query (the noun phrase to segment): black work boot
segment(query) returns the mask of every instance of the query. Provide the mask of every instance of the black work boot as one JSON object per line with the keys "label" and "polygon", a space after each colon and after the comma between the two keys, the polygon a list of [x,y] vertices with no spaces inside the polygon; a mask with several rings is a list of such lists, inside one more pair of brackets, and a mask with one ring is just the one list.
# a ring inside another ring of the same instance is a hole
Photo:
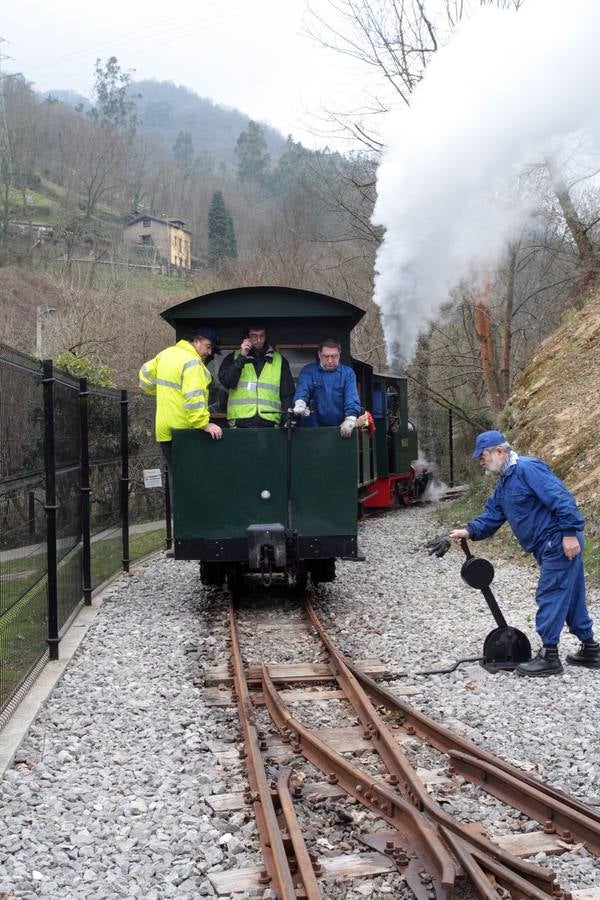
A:
{"label": "black work boot", "polygon": [[548,647],[544,646],[538,652],[537,656],[530,661],[518,665],[516,669],[517,674],[521,676],[543,677],[547,676],[563,674],[563,668],[558,653],[558,647]]}
{"label": "black work boot", "polygon": [[591,640],[586,641],[582,641],[577,652],[572,654],[568,654],[566,658],[567,663],[591,668],[600,668],[600,645],[597,641]]}

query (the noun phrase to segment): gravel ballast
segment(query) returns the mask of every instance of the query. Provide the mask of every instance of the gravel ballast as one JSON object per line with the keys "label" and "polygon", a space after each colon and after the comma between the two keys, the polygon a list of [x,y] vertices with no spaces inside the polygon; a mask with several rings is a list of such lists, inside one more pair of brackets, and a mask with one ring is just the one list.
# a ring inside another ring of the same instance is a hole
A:
{"label": "gravel ballast", "polygon": [[[239,760],[216,755],[212,741],[234,741],[237,717],[234,707],[209,705],[197,681],[198,668],[226,662],[227,598],[223,592],[201,587],[197,563],[181,563],[159,557],[138,566],[133,577],[119,579],[108,592],[90,631],[36,720],[0,786],[3,828],[0,834],[0,891],[17,898],[189,898],[215,895],[209,876],[219,870],[260,865],[255,826],[242,812],[214,813],[209,801],[215,795],[242,791],[246,782]],[[405,677],[388,685],[418,689],[408,702],[465,737],[595,806],[600,807],[600,746],[597,721],[600,704],[600,672],[566,666],[564,676],[541,679],[520,678],[514,673],[489,674],[477,664],[463,664],[450,674],[422,676],[417,672],[452,665],[458,658],[478,655],[494,622],[480,592],[468,588],[459,577],[464,554],[455,547],[442,559],[428,557],[422,542],[441,530],[430,507],[402,510],[361,522],[359,539],[368,561],[338,563],[338,580],[313,591],[314,605],[341,649],[354,659],[377,657]],[[523,630],[537,649],[534,625],[537,568],[495,560],[493,541],[470,547],[493,561],[497,572],[492,588],[508,623]],[[516,814],[472,788],[466,788],[449,800],[448,810],[465,820],[481,819],[492,834],[509,830]],[[547,860],[564,886],[573,891],[600,886],[600,860],[583,850]],[[393,891],[383,878],[352,883],[329,894],[336,897],[389,896]],[[566,634],[561,644],[561,656],[578,646],[576,639]],[[599,591],[589,592],[590,612],[598,619]],[[261,885],[244,896],[270,896]]]}

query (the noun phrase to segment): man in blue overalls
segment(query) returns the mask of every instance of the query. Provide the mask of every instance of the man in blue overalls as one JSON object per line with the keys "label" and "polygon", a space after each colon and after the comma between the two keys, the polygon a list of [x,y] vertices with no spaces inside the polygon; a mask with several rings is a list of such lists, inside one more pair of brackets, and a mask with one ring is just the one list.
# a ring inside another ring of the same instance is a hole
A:
{"label": "man in blue overalls", "polygon": [[341,437],[349,438],[354,430],[361,412],[361,407],[355,374],[352,368],[340,363],[341,351],[340,343],[332,339],[327,339],[320,344],[318,352],[319,361],[305,366],[300,373],[294,397],[294,414],[301,417],[300,424],[310,426],[340,426]]}
{"label": "man in blue overalls", "polygon": [[537,458],[518,456],[500,431],[488,431],[478,435],[472,458],[477,459],[484,470],[498,477],[498,484],[486,503],[483,513],[464,527],[450,532],[450,538],[458,543],[462,539],[480,540],[491,536],[507,521],[524,550],[533,554],[541,569],[536,595],[537,610],[536,628],[543,645],[535,658],[518,666],[516,672],[524,676],[547,676],[563,673],[558,651],[560,637],[564,624],[581,642],[578,652],[566,656],[567,663],[592,668],[600,668],[600,645],[594,639],[592,620],[587,609],[582,551],[584,520],[571,493],[546,464]]}

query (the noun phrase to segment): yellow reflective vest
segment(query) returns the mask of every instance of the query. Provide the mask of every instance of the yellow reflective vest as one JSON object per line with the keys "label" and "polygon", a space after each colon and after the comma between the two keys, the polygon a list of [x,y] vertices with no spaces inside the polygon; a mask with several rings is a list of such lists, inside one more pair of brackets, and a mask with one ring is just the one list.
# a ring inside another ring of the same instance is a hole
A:
{"label": "yellow reflective vest", "polygon": [[139,373],[139,386],[145,393],[156,396],[156,440],[160,442],[171,441],[173,429],[203,429],[209,422],[208,399],[208,389],[211,382],[211,374],[191,343],[186,340],[179,340],[176,345],[168,347],[143,365]]}
{"label": "yellow reflective vest", "polygon": [[[227,409],[227,420],[234,420],[250,418],[258,414],[261,418],[278,424],[281,418],[280,386],[282,363],[282,356],[275,350],[270,362],[265,363],[258,377],[252,361],[247,362],[242,369],[237,387],[229,391]],[[239,358],[240,350],[235,352],[235,358]]]}

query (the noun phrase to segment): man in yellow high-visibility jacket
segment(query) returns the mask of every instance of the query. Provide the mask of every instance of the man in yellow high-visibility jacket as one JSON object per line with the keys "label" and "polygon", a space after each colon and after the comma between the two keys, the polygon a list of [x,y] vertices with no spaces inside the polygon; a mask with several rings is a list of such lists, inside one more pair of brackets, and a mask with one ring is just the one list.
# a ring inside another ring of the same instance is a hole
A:
{"label": "man in yellow high-visibility jacket", "polygon": [[223,362],[219,371],[219,381],[229,391],[227,407],[227,418],[230,424],[239,427],[274,427],[280,423],[282,415],[290,406],[294,392],[294,384],[288,361],[268,344],[265,325],[255,324],[247,330],[239,349],[228,355]]}
{"label": "man in yellow high-visibility jacket", "polygon": [[169,346],[143,365],[139,373],[139,386],[146,393],[156,397],[156,409],[155,432],[167,466],[172,498],[172,429],[202,429],[213,439],[221,439],[223,430],[217,425],[210,422],[208,404],[211,375],[204,362],[211,354],[216,344],[216,333],[207,326],[197,328],[191,338],[179,340],[175,345]]}

